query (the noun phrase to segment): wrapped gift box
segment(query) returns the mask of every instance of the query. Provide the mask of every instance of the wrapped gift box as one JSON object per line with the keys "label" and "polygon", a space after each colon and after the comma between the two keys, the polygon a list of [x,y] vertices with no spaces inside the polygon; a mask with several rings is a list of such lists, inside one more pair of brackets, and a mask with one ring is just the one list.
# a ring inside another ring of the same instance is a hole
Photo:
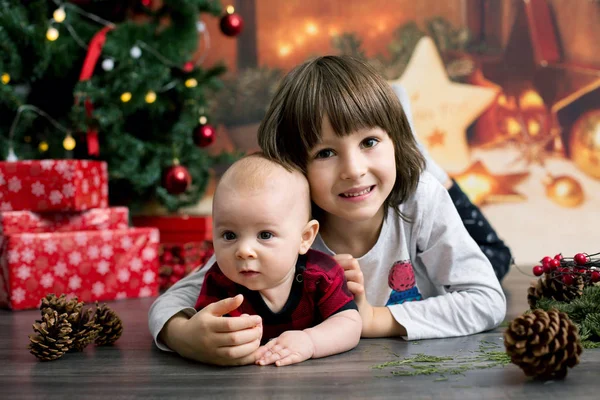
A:
{"label": "wrapped gift box", "polygon": [[212,241],[212,218],[208,216],[176,215],[169,215],[167,216],[136,216],[132,217],[133,225],[139,227],[155,227],[159,229],[161,238],[161,243],[169,243],[182,245],[186,243],[195,242]]}
{"label": "wrapped gift box", "polygon": [[3,242],[0,248],[0,306],[7,307],[17,310],[34,308],[38,307],[41,298],[50,293],[73,295],[86,302],[153,296],[158,294],[158,256],[159,232],[152,228],[137,228],[133,229],[47,233],[24,233],[0,237]]}
{"label": "wrapped gift box", "polygon": [[30,211],[0,211],[0,235],[8,236],[13,234],[24,233],[59,232],[74,231],[116,229],[126,229],[128,226],[128,208],[124,207],[113,207],[111,208],[96,208],[85,211],[77,212],[54,212],[38,213]]}
{"label": "wrapped gift box", "polygon": [[108,181],[107,166],[105,162],[81,160],[28,160],[13,162],[0,161],[0,210],[5,211],[27,210],[34,211],[80,211],[92,208],[104,208],[108,206]]}

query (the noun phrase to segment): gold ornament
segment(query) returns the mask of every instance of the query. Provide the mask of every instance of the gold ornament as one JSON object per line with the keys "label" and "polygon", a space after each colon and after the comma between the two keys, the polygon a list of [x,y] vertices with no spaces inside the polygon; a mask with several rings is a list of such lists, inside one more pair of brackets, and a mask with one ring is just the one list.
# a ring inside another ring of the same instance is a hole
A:
{"label": "gold ornament", "polygon": [[132,94],[129,92],[124,92],[120,97],[121,101],[124,103],[126,103],[130,101],[132,97]]}
{"label": "gold ornament", "polygon": [[149,104],[151,104],[155,102],[157,97],[156,93],[154,91],[150,91],[146,94],[145,99],[145,101]]}
{"label": "gold ornament", "polygon": [[52,41],[56,41],[59,36],[59,32],[56,28],[52,27],[50,27],[47,31],[46,36],[47,40]]}
{"label": "gold ornament", "polygon": [[65,20],[66,16],[66,14],[64,8],[60,7],[61,8],[56,9],[53,14],[53,18],[57,23],[61,23]]}
{"label": "gold ornament", "polygon": [[10,82],[10,75],[8,73],[4,73],[3,75],[2,73],[1,79],[2,83],[6,85],[7,84]]}
{"label": "gold ornament", "polygon": [[600,179],[600,109],[596,109],[585,113],[577,119],[571,131],[570,138],[570,155],[577,167],[590,176]]}
{"label": "gold ornament", "polygon": [[552,201],[561,206],[570,208],[579,206],[583,202],[585,197],[583,189],[580,183],[570,176],[561,176],[555,177],[549,176],[549,177],[546,183],[546,194]]}
{"label": "gold ornament", "polygon": [[76,142],[74,138],[69,134],[67,134],[67,135],[63,141],[63,146],[65,149],[65,150],[69,151],[73,150],[76,146]]}
{"label": "gold ornament", "polygon": [[38,148],[41,153],[42,151],[42,153],[47,151],[49,147],[48,143],[44,141],[43,141],[39,143]]}
{"label": "gold ornament", "polygon": [[190,78],[185,81],[185,85],[187,88],[191,88],[196,87],[198,83],[196,79],[194,78]]}

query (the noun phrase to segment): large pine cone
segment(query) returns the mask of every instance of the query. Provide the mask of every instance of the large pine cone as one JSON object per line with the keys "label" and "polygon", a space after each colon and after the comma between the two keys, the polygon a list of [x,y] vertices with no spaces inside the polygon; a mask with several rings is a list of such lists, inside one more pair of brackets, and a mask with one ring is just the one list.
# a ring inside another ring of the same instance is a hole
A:
{"label": "large pine cone", "polygon": [[577,327],[573,324],[566,314],[553,309],[547,312],[540,309],[536,309],[513,320],[504,334],[504,342],[507,353],[511,358],[512,362],[520,367],[526,375],[545,380],[552,379],[563,379],[567,374],[567,367],[573,367],[579,363],[579,359],[582,349]]}
{"label": "large pine cone", "polygon": [[33,324],[33,328],[36,333],[29,335],[30,343],[28,348],[33,355],[44,361],[48,361],[55,360],[63,356],[69,349],[72,343],[70,335],[72,330],[70,324],[67,319],[67,314],[64,313],[60,315],[55,311],[43,315],[41,321],[37,321]]}
{"label": "large pine cone", "polygon": [[582,276],[578,275],[573,277],[573,282],[571,285],[567,285],[562,281],[562,277],[560,274],[552,273],[538,279],[537,283],[532,283],[528,290],[527,300],[531,309],[535,309],[537,302],[540,298],[546,298],[558,301],[568,302],[574,299],[581,297],[585,285]]}
{"label": "large pine cone", "polygon": [[43,315],[55,311],[59,314],[67,314],[67,319],[71,326],[72,332],[70,336],[73,340],[70,351],[81,351],[89,344],[95,340],[98,335],[100,329],[99,324],[96,323],[95,318],[91,309],[83,310],[84,302],[80,302],[77,297],[67,300],[65,294],[61,294],[59,298],[53,294],[49,294],[41,300],[40,308]]}
{"label": "large pine cone", "polygon": [[96,304],[97,310],[95,315],[96,319],[96,323],[100,325],[100,331],[98,336],[95,341],[96,345],[108,345],[112,344],[119,339],[123,331],[122,321],[112,309],[105,304],[100,307]]}

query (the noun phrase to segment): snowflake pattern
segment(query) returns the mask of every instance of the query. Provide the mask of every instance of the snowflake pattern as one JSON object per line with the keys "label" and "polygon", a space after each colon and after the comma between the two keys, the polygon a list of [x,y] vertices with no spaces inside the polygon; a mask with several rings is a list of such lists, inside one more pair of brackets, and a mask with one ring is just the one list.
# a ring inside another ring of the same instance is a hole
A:
{"label": "snowflake pattern", "polygon": [[43,242],[44,251],[48,254],[54,254],[57,250],[57,242],[53,240],[49,239]]}
{"label": "snowflake pattern", "polygon": [[89,184],[86,178],[82,182],[82,193],[87,194],[89,191]]}
{"label": "snowflake pattern", "polygon": [[69,168],[68,164],[66,160],[56,161],[55,170],[60,173],[64,175]]}
{"label": "snowflake pattern", "polygon": [[152,230],[150,236],[150,243],[159,243],[160,237],[159,231],[157,230]]}
{"label": "snowflake pattern", "polygon": [[12,302],[16,303],[20,303],[24,301],[25,299],[26,292],[25,291],[23,288],[15,288],[17,289],[13,290],[11,298]]}
{"label": "snowflake pattern", "polygon": [[102,257],[108,259],[113,256],[113,250],[112,246],[106,244],[102,246],[101,251]]}
{"label": "snowflake pattern", "polygon": [[132,239],[128,236],[123,236],[121,239],[120,246],[121,244],[121,248],[126,250],[130,248],[131,248],[132,244],[133,244]]}
{"label": "snowflake pattern", "polygon": [[140,289],[139,293],[139,297],[149,297],[153,295],[153,292],[151,288],[147,287],[144,287]]}
{"label": "snowflake pattern", "polygon": [[113,240],[113,234],[111,230],[106,230],[101,232],[101,236],[104,242],[109,242]]}
{"label": "snowflake pattern", "polygon": [[22,280],[27,280],[31,275],[31,268],[25,265],[21,265],[17,270],[17,277]]}
{"label": "snowflake pattern", "polygon": [[80,264],[82,260],[82,256],[80,252],[75,251],[69,254],[69,263],[72,265],[78,265]]}
{"label": "snowflake pattern", "polygon": [[19,260],[19,256],[20,258],[19,252],[16,250],[9,250],[8,253],[8,263],[11,264],[17,263]]}
{"label": "snowflake pattern", "polygon": [[93,184],[95,187],[99,187],[101,182],[100,181],[100,177],[94,169]]}
{"label": "snowflake pattern", "polygon": [[117,279],[121,282],[127,282],[129,279],[131,274],[130,273],[127,269],[122,269],[118,271],[117,275]]}
{"label": "snowflake pattern", "polygon": [[146,247],[142,252],[142,257],[144,260],[151,261],[155,259],[156,257],[156,251],[155,249],[150,247]]}
{"label": "snowflake pattern", "polygon": [[9,179],[8,184],[8,190],[16,193],[20,191],[22,187],[21,180],[17,177],[13,177]]}
{"label": "snowflake pattern", "polygon": [[51,170],[54,166],[54,160],[42,160],[40,163],[41,166],[43,170],[48,171],[46,170]]}
{"label": "snowflake pattern", "polygon": [[20,235],[20,239],[22,243],[26,245],[30,245],[33,243],[35,236],[32,234],[25,233]]}
{"label": "snowflake pattern", "polygon": [[63,197],[60,191],[56,190],[52,190],[49,197],[50,201],[53,205],[59,204],[61,202]]}
{"label": "snowflake pattern", "polygon": [[93,205],[97,205],[98,203],[98,196],[97,192],[93,192],[91,198],[91,204]]}
{"label": "snowflake pattern", "polygon": [[7,202],[2,202],[2,204],[0,206],[0,210],[3,211],[10,211],[12,210],[12,206],[11,203]]}
{"label": "snowflake pattern", "polygon": [[127,296],[126,292],[118,292],[115,297],[117,297],[115,298],[119,300],[122,299],[126,299],[127,297]]}
{"label": "snowflake pattern", "polygon": [[4,185],[6,182],[3,174],[1,172],[0,174],[0,185]]}
{"label": "snowflake pattern", "polygon": [[103,260],[99,262],[96,268],[97,272],[102,275],[104,275],[109,272],[110,268],[110,263],[104,260]]}
{"label": "snowflake pattern", "polygon": [[28,248],[28,249],[23,250],[21,254],[21,260],[26,263],[31,263],[35,258],[35,252],[31,249]]}
{"label": "snowflake pattern", "polygon": [[76,275],[74,276],[70,277],[68,285],[71,290],[76,290],[80,288],[81,286],[82,281],[80,277]]}
{"label": "snowflake pattern", "polygon": [[146,284],[150,284],[154,282],[155,280],[156,274],[152,271],[145,271],[143,275],[143,282]]}
{"label": "snowflake pattern", "polygon": [[54,278],[52,274],[48,273],[47,273],[43,275],[40,281],[40,284],[46,289],[51,287],[54,283]]}
{"label": "snowflake pattern", "polygon": [[37,181],[31,185],[31,193],[37,197],[43,196],[45,193],[45,187],[41,182]]}
{"label": "snowflake pattern", "polygon": [[143,264],[141,260],[139,258],[135,258],[131,261],[130,265],[130,269],[134,272],[139,272],[141,269]]}
{"label": "snowflake pattern", "polygon": [[92,286],[92,292],[96,297],[100,297],[101,296],[105,293],[105,287],[104,283],[100,282],[95,282]]}
{"label": "snowflake pattern", "polygon": [[79,232],[75,234],[75,239],[74,237],[75,242],[79,245],[82,246],[86,245],[88,240],[88,236],[85,234],[87,233]]}
{"label": "snowflake pattern", "polygon": [[68,270],[67,269],[67,265],[63,262],[57,262],[53,269],[55,276],[60,277],[64,277],[66,274]]}
{"label": "snowflake pattern", "polygon": [[64,184],[62,190],[62,194],[67,198],[69,198],[74,197],[76,189],[74,184],[73,184],[69,182],[69,183]]}
{"label": "snowflake pattern", "polygon": [[90,246],[87,251],[88,258],[89,258],[93,260],[98,258],[99,256],[99,248],[96,246]]}

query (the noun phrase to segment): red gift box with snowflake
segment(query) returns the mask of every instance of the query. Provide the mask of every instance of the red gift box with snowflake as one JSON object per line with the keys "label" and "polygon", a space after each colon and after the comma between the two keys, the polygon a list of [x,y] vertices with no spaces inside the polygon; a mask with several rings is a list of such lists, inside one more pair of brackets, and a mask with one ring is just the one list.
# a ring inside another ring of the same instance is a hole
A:
{"label": "red gift box with snowflake", "polygon": [[106,208],[108,204],[108,179],[107,166],[105,162],[81,160],[27,160],[12,162],[0,162],[0,210],[5,211],[27,210],[34,211],[79,211],[94,208]]}
{"label": "red gift box with snowflake", "polygon": [[3,242],[0,248],[0,306],[16,310],[37,308],[41,298],[48,293],[63,293],[77,297],[83,302],[106,301],[120,299],[154,296],[158,294],[158,257],[159,233],[157,229],[149,228],[134,228],[133,229],[67,232],[39,233],[23,233],[0,237]]}
{"label": "red gift box with snowflake", "polygon": [[0,235],[8,236],[12,234],[23,233],[61,232],[72,231],[96,230],[113,229],[126,229],[128,225],[129,210],[125,207],[113,207],[109,208],[96,208],[85,211],[77,212],[50,212],[40,213],[29,211],[0,211]]}

